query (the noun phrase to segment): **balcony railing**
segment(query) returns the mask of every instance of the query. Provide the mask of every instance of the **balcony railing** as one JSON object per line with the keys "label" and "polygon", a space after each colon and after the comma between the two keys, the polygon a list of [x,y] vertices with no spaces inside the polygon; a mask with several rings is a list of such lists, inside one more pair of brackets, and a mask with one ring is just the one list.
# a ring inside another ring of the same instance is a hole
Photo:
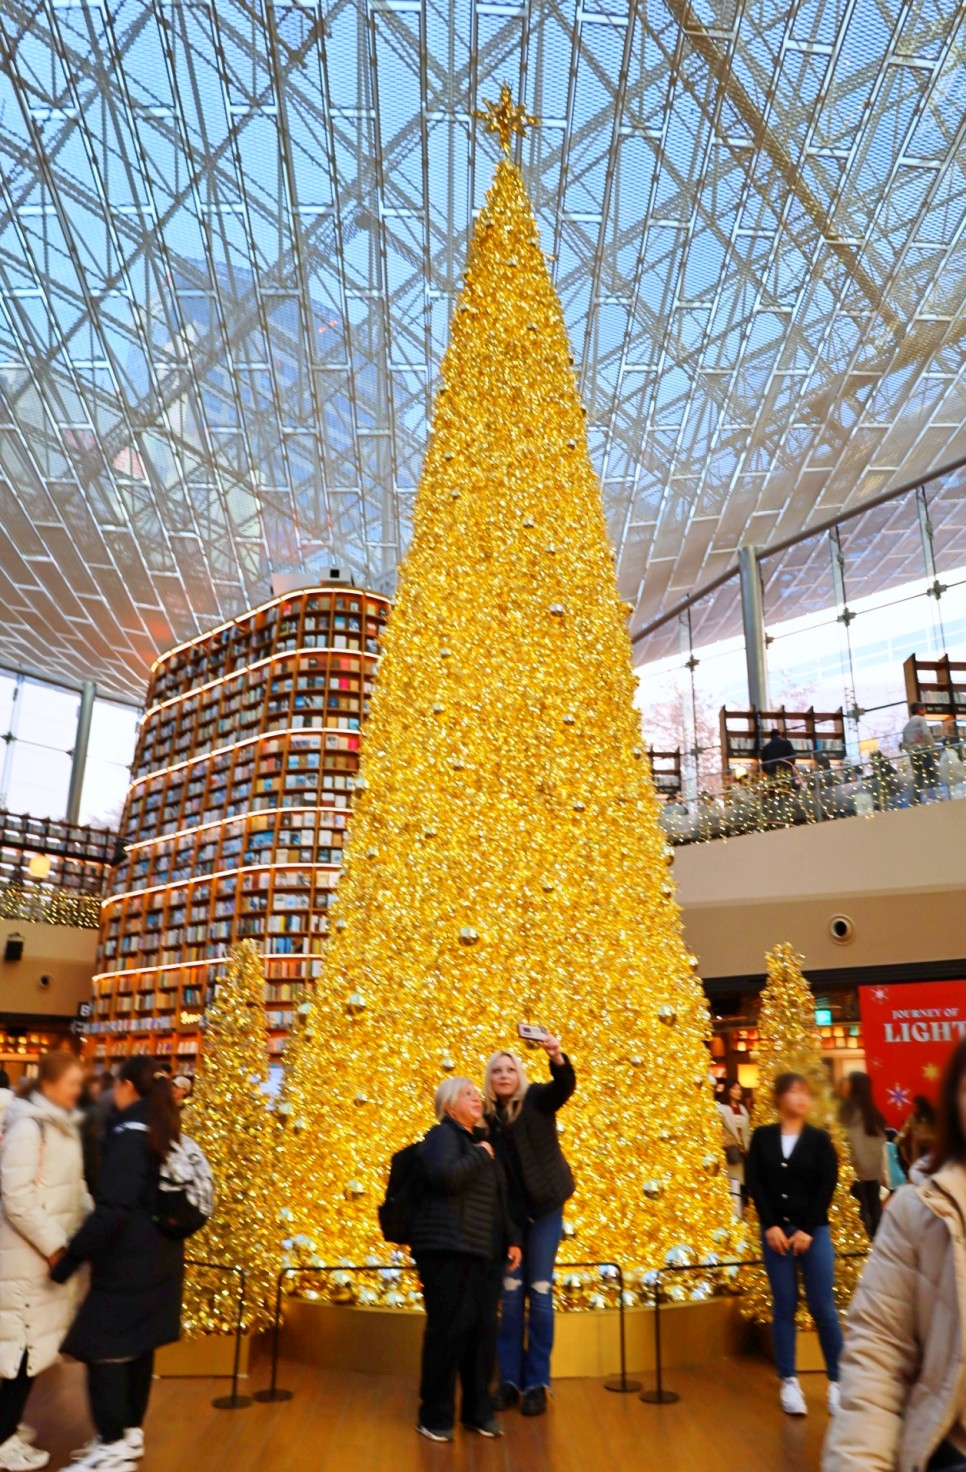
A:
{"label": "balcony railing", "polygon": [[671,844],[686,844],[856,817],[872,818],[878,812],[907,808],[922,803],[966,799],[966,768],[954,747],[935,751],[930,763],[917,755],[915,769],[910,756],[876,753],[864,762],[847,761],[837,766],[781,773],[768,777],[720,779],[704,783],[696,798],[674,797],[662,805],[661,824]]}

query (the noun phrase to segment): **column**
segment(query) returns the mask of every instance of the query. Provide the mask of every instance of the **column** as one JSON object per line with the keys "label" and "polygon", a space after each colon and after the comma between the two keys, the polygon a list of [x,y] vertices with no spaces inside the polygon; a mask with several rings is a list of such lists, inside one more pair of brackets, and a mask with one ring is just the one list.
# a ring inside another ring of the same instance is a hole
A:
{"label": "column", "polygon": [[738,550],[740,586],[749,698],[750,705],[759,712],[768,709],[766,652],[762,592],[757,550],[754,545],[741,545]]}
{"label": "column", "polygon": [[94,682],[87,680],[82,685],[77,727],[73,753],[67,803],[66,820],[73,825],[80,822],[81,799],[87,759],[92,717],[96,690]]}

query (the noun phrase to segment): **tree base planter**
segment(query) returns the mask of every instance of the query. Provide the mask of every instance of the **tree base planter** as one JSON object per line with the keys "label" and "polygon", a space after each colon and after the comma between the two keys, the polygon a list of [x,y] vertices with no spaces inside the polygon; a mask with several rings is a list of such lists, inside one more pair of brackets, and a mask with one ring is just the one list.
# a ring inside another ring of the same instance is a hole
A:
{"label": "tree base planter", "polygon": [[[282,1359],[314,1364],[321,1368],[357,1370],[371,1374],[417,1373],[425,1319],[422,1313],[394,1309],[339,1306],[291,1298],[285,1306],[280,1345]],[[738,1298],[721,1297],[705,1303],[661,1305],[662,1358],[665,1368],[699,1364],[738,1352],[746,1345],[750,1328],[741,1316]],[[620,1368],[618,1313],[610,1310],[558,1312],[555,1319],[554,1374],[557,1379],[614,1376]],[[653,1308],[635,1307],[625,1310],[627,1369],[631,1373],[655,1371]]]}
{"label": "tree base planter", "polygon": [[[155,1375],[164,1378],[187,1377],[232,1377],[234,1363],[235,1337],[230,1335],[206,1335],[195,1339],[184,1340],[162,1347],[155,1356]],[[256,1335],[248,1332],[242,1336],[239,1363],[239,1376],[247,1376]]]}

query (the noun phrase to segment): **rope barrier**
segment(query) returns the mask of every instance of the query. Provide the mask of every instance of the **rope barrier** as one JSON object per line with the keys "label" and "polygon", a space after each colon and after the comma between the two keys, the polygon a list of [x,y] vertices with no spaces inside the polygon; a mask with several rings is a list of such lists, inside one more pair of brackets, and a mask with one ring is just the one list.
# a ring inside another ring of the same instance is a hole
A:
{"label": "rope barrier", "polygon": [[[655,1373],[656,1380],[653,1389],[643,1390],[638,1399],[649,1404],[673,1404],[682,1400],[679,1393],[664,1386],[661,1339],[661,1328],[660,1295],[665,1274],[681,1275],[699,1272],[706,1274],[717,1270],[721,1267],[734,1267],[740,1269],[765,1266],[765,1259],[760,1257],[732,1262],[711,1264],[703,1263],[669,1266],[654,1271],[653,1294]],[[852,1252],[835,1254],[840,1261],[866,1257],[870,1251],[871,1247]]]}
{"label": "rope barrier", "polygon": [[239,1291],[237,1303],[234,1339],[233,1368],[231,1378],[231,1390],[229,1395],[216,1397],[212,1402],[213,1408],[232,1410],[246,1408],[252,1404],[252,1397],[240,1395],[238,1389],[240,1369],[241,1344],[243,1332],[244,1312],[247,1278],[247,1273],[239,1267],[221,1264],[208,1260],[185,1258],[185,1267],[199,1267],[225,1273],[237,1274],[239,1279]]}
{"label": "rope barrier", "polygon": [[[265,1403],[290,1400],[295,1392],[278,1386],[282,1293],[286,1277],[305,1274],[322,1275],[337,1272],[342,1273],[419,1272],[414,1264],[376,1264],[354,1265],[339,1263],[312,1267],[291,1266],[281,1269],[277,1277],[272,1333],[271,1373],[269,1387],[255,1393],[254,1400]],[[609,1260],[560,1263],[555,1266],[557,1271],[589,1267],[615,1269],[619,1325],[619,1374],[606,1380],[603,1388],[618,1393],[632,1393],[640,1390],[640,1382],[628,1378],[626,1368],[626,1350],[624,1284],[624,1276],[621,1265]]]}

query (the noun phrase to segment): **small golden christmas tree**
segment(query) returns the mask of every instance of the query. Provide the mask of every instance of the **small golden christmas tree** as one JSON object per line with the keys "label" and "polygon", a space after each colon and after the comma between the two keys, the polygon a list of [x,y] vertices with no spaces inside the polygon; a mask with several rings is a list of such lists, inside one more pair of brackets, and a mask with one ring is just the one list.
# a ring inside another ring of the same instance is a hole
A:
{"label": "small golden christmas tree", "polygon": [[[815,1023],[815,1000],[802,968],[803,959],[789,943],[777,945],[766,957],[768,979],[760,1001],[757,1052],[759,1075],[756,1091],[755,1127],[775,1122],[779,1116],[774,1100],[774,1082],[781,1073],[796,1072],[807,1078],[816,1102],[811,1122],[830,1133],[839,1158],[839,1180],[829,1213],[830,1232],[839,1259],[836,1265],[836,1296],[840,1307],[847,1307],[864,1264],[864,1257],[850,1258],[841,1255],[863,1251],[869,1245],[857,1201],[850,1191],[854,1178],[847,1141],[838,1119],[838,1110],[828,1071],[823,1063],[821,1038]],[[762,1323],[771,1318],[770,1290],[763,1269],[755,1269],[743,1276],[747,1286],[742,1305],[749,1316]],[[812,1324],[803,1304],[798,1317],[803,1326]],[[758,1236],[757,1218],[752,1207],[748,1210]]]}
{"label": "small golden christmas tree", "polygon": [[[687,948],[636,708],[630,646],[560,303],[550,279],[521,173],[504,157],[475,226],[464,285],[457,303],[405,560],[382,650],[331,936],[304,1041],[292,1047],[280,1113],[288,1122],[286,1225],[331,1261],[386,1254],[375,1217],[392,1153],[429,1127],[434,1090],[447,1071],[481,1078],[488,1053],[516,1043],[516,1025],[525,1018],[554,1028],[577,1063],[578,1091],[559,1121],[579,1186],[566,1218],[579,1256],[653,1266],[703,1255],[728,1236],[731,1219],[720,1126],[709,1083],[710,1022],[705,997]],[[505,147],[528,120],[506,93],[486,114]]]}
{"label": "small golden christmas tree", "polygon": [[[244,1325],[249,1331],[270,1323],[277,1275],[280,1267],[277,1128],[264,1091],[268,1068],[267,1036],[264,1018],[264,961],[254,941],[246,939],[229,951],[224,974],[217,982],[214,999],[206,1009],[204,1046],[194,1092],[184,1112],[184,1131],[204,1149],[215,1179],[216,1211],[205,1228],[191,1239],[189,1257],[243,1268],[247,1274]],[[197,1268],[187,1270],[182,1321],[187,1336],[235,1332],[239,1281],[236,1275]]]}

